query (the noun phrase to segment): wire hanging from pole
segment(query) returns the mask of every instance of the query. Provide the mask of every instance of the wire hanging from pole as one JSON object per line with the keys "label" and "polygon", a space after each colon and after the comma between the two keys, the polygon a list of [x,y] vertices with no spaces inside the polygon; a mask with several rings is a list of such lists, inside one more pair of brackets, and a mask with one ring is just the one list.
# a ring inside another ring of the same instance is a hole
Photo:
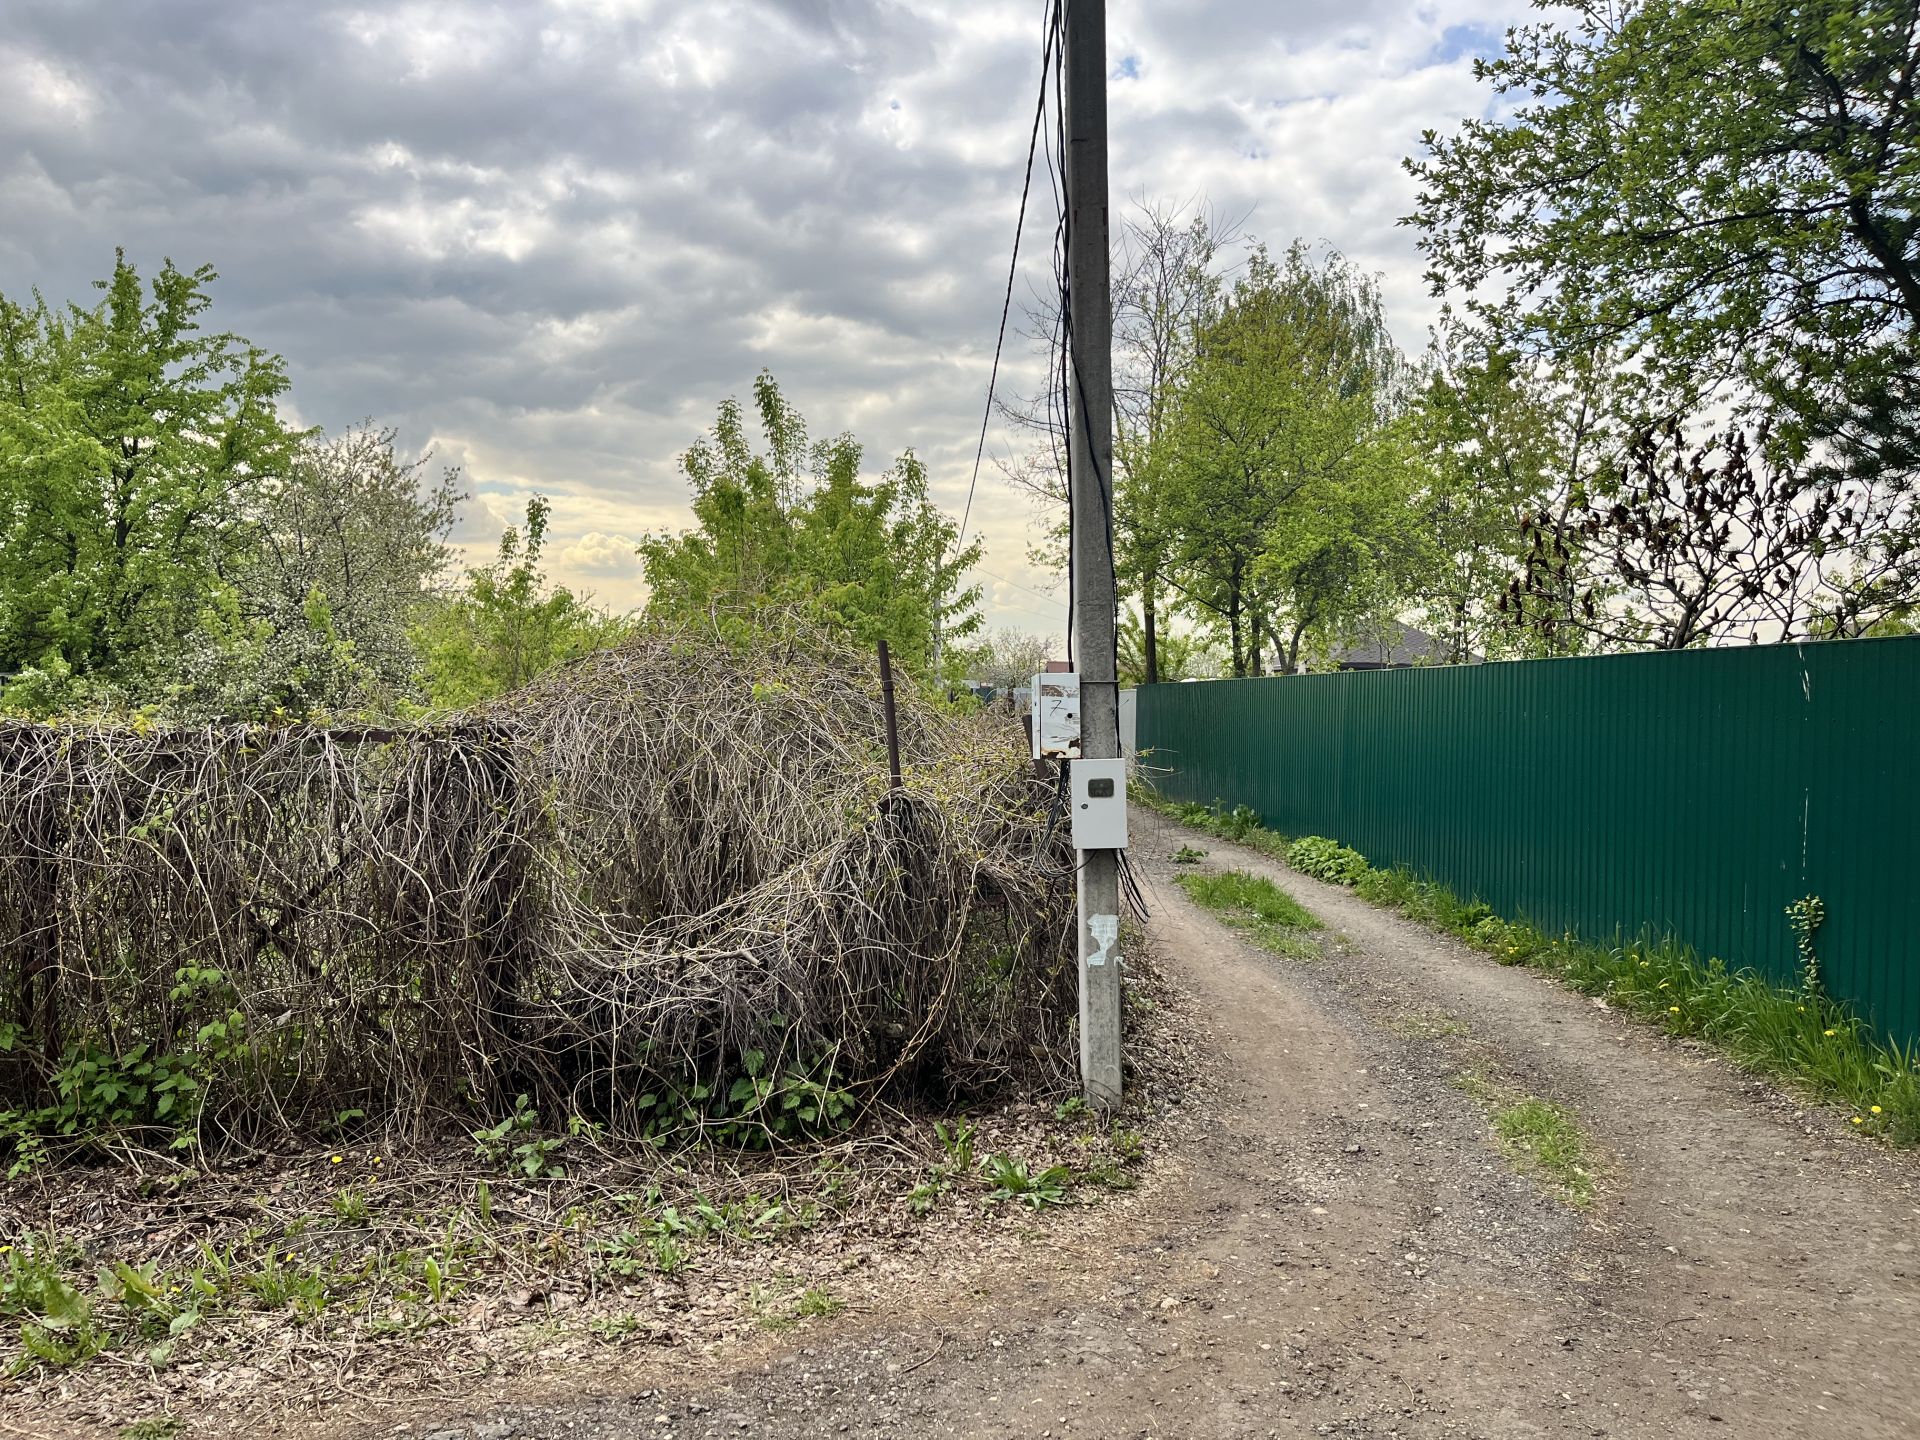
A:
{"label": "wire hanging from pole", "polygon": [[1059,0],[1049,0],[1050,18],[1045,31],[1038,97],[1030,135],[1012,250],[982,423],[961,523],[954,544],[956,557],[963,549],[992,413],[1017,271],[1036,153],[1041,138],[1046,110],[1049,73],[1057,69],[1058,52],[1056,42],[1060,34]]}

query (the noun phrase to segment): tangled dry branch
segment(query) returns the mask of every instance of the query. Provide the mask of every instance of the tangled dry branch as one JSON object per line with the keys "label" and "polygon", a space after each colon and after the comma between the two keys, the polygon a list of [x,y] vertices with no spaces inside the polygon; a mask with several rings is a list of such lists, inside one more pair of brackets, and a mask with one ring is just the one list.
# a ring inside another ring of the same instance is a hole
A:
{"label": "tangled dry branch", "polygon": [[414,1130],[499,1112],[524,1091],[549,1115],[581,1114],[620,1132],[657,1123],[659,1093],[723,1098],[744,1074],[794,1074],[841,1089],[980,1094],[1017,1075],[1048,1085],[1066,1078],[1072,1009],[1070,855],[1006,725],[953,714],[902,692],[903,790],[889,792],[879,691],[870,659],[792,632],[748,642],[662,631],[581,661],[483,709],[419,727],[148,730],[25,723],[0,725],[0,1109],[74,1112],[76,1064],[139,1088],[136,1121],[192,1116],[203,1138],[249,1140],[310,1131],[353,1109]]}

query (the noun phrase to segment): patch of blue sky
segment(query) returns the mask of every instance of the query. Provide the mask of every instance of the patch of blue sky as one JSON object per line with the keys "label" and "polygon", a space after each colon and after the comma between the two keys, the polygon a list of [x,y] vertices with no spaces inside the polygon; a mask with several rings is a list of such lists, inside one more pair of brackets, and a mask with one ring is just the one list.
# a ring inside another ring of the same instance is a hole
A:
{"label": "patch of blue sky", "polygon": [[1448,26],[1425,57],[1424,65],[1447,64],[1465,57],[1493,59],[1504,50],[1504,33],[1498,29],[1481,23]]}

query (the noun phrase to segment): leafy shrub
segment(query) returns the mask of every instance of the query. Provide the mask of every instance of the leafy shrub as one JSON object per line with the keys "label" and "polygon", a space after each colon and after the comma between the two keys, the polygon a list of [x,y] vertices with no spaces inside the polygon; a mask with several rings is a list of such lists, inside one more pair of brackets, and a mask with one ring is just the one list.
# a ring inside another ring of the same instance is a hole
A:
{"label": "leafy shrub", "polygon": [[1306,836],[1292,842],[1287,848],[1285,858],[1289,866],[1312,877],[1344,886],[1353,886],[1369,869],[1366,859],[1358,852],[1323,836]]}

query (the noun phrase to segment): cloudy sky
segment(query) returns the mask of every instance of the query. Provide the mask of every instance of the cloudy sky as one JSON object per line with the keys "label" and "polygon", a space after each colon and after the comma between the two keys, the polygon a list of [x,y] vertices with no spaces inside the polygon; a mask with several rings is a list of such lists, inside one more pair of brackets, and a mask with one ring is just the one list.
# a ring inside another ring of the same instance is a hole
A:
{"label": "cloudy sky", "polygon": [[[554,573],[621,609],[643,599],[631,537],[689,518],[674,458],[762,367],[773,371],[819,435],[853,430],[877,467],[909,445],[927,459],[941,503],[960,508],[977,436],[1038,73],[1042,0],[386,0],[364,5],[298,0],[0,0],[0,294],[86,299],[120,244],[140,266],[214,264],[217,321],[288,357],[298,418],[333,430],[366,416],[399,426],[403,445],[463,466],[472,499],[457,537],[482,554],[535,490],[554,497]],[[1114,199],[1207,200],[1266,240],[1330,242],[1381,274],[1401,344],[1417,349],[1432,315],[1410,233],[1394,224],[1413,198],[1399,163],[1428,125],[1445,129],[1486,103],[1469,69],[1523,8],[1500,0],[1109,0]],[[975,506],[990,621],[1045,633],[1065,623],[1059,580],[1027,563],[1029,507],[990,471]],[[1053,204],[1044,191],[1027,236],[1035,281],[1043,275]]]}

